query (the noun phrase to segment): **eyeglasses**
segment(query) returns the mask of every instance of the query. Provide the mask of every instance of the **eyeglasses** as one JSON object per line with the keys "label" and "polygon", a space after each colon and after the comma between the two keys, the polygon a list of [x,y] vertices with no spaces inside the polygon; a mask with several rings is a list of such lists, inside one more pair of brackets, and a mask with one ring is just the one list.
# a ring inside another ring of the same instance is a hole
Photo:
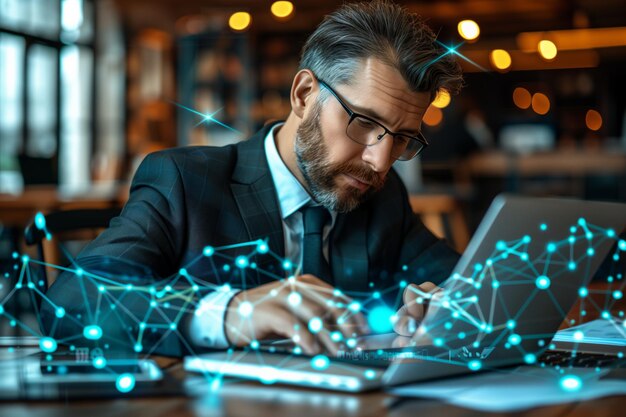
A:
{"label": "eyeglasses", "polygon": [[349,116],[349,120],[346,129],[346,135],[355,142],[365,146],[372,146],[377,144],[388,134],[393,138],[393,144],[391,154],[394,159],[403,160],[409,160],[420,154],[425,147],[429,145],[428,141],[424,137],[421,132],[414,136],[393,132],[375,120],[367,116],[359,114],[351,110],[348,106],[330,86],[322,80],[318,79],[319,84],[328,90],[338,101]]}

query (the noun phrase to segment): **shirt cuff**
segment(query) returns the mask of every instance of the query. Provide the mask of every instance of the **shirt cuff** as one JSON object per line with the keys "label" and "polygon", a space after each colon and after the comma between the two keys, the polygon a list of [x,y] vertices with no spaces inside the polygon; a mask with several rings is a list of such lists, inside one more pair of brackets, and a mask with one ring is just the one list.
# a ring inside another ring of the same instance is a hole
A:
{"label": "shirt cuff", "polygon": [[193,345],[201,347],[218,348],[224,348],[228,347],[228,342],[225,335],[224,324],[226,308],[234,296],[240,292],[240,290],[234,290],[222,291],[218,290],[208,294],[201,299],[193,315],[190,326],[190,338]]}

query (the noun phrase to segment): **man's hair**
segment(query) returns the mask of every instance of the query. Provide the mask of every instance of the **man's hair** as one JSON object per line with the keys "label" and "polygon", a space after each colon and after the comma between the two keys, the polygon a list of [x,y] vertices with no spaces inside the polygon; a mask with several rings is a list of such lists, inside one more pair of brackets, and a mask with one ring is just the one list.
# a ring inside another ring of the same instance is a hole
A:
{"label": "man's hair", "polygon": [[[318,77],[333,86],[340,84],[350,85],[354,80],[354,74],[365,59],[376,58],[398,70],[413,92],[429,92],[432,100],[438,91],[443,89],[452,94],[458,93],[462,85],[462,77],[461,68],[452,55],[439,44],[433,31],[425,25],[421,18],[396,4],[385,0],[375,0],[370,2],[346,4],[331,14],[326,16],[304,45],[300,62],[300,69],[310,69]],[[320,100],[325,101],[326,95]]]}

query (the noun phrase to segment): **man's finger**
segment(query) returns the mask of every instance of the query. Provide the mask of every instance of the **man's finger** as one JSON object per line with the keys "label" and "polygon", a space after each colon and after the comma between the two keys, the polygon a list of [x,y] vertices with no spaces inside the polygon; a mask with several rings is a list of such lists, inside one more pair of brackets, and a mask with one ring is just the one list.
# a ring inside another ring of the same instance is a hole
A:
{"label": "man's finger", "polygon": [[271,329],[277,334],[291,339],[294,343],[302,348],[307,354],[314,355],[321,352],[321,347],[312,334],[308,330],[306,325],[290,312],[279,308],[272,312]]}

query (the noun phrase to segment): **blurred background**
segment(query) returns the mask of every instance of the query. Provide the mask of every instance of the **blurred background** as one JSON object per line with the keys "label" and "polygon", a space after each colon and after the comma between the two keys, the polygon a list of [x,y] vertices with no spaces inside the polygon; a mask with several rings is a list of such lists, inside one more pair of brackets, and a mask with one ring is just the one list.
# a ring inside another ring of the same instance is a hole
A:
{"label": "blurred background", "polygon": [[[10,277],[16,253],[31,250],[23,246],[23,230],[37,212],[122,206],[127,197],[129,180],[144,155],[163,148],[193,145],[222,145],[243,140],[269,120],[285,118],[290,110],[288,96],[303,42],[324,16],[342,3],[330,0],[267,1],[263,0],[0,0],[0,264],[3,277]],[[538,196],[563,196],[626,202],[626,0],[414,0],[397,2],[423,16],[442,42],[457,49],[467,85],[460,96],[439,95],[424,117],[424,134],[432,144],[419,160],[396,164],[411,194],[413,208],[434,231],[462,251],[492,198],[501,192]]]}

